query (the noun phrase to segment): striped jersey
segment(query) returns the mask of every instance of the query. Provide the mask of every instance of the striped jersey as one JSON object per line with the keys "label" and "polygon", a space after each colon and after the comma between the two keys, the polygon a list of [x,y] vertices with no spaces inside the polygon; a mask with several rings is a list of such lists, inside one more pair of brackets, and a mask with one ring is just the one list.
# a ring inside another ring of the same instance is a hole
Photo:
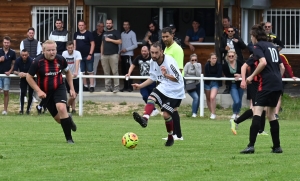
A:
{"label": "striped jersey", "polygon": [[58,85],[64,84],[62,76],[62,71],[66,72],[66,71],[70,70],[68,68],[67,60],[66,62],[65,58],[60,55],[56,55],[55,59],[51,61],[46,59],[43,54],[42,54],[37,57],[36,57],[32,63],[28,72],[31,76],[37,75],[37,84],[40,88],[43,91],[47,94],[48,93],[55,90],[60,86]]}
{"label": "striped jersey", "polygon": [[[163,61],[159,66],[156,61],[150,60],[150,72],[149,70],[150,75],[150,79],[154,81],[158,81],[161,83],[155,88],[157,89],[164,95],[167,97],[175,99],[184,99],[185,97],[184,83],[183,78],[180,72],[177,64],[174,58],[169,55],[164,55]],[[161,69],[162,65],[166,68],[168,76],[169,75],[170,75],[174,76],[177,80],[177,82],[172,81],[163,76]]]}

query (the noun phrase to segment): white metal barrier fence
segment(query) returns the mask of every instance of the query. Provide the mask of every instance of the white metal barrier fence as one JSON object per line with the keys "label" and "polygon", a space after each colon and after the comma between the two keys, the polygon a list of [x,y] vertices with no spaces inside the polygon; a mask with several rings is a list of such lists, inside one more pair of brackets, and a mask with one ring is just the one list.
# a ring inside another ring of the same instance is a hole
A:
{"label": "white metal barrier fence", "polygon": [[[200,80],[200,96],[200,102],[199,106],[200,110],[200,117],[203,117],[204,115],[204,80],[234,80],[234,78],[230,78],[222,77],[219,78],[215,77],[204,77],[203,73],[202,75],[201,73],[201,77],[185,77],[186,80]],[[84,75],[80,74],[78,75],[79,81],[79,85],[83,85],[83,81],[82,78],[98,78],[102,79],[109,78],[115,79],[113,78],[124,79],[125,79],[125,76],[114,76],[108,75],[110,76],[98,75]],[[83,116],[83,86],[79,86],[79,116]],[[147,76],[130,76],[130,79],[146,79],[149,77]],[[292,78],[283,78],[282,81],[293,82],[295,81]],[[20,78],[12,73],[9,77],[15,78]],[[0,77],[8,77],[4,74],[0,74]],[[296,82],[300,81],[300,79],[297,79]]]}

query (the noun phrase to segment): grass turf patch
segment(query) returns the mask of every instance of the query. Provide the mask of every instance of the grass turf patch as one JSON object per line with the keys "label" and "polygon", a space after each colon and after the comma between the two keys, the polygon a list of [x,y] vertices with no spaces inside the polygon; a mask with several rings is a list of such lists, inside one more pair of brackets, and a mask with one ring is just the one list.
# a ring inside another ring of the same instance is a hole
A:
{"label": "grass turf patch", "polygon": [[[77,132],[73,133],[75,145],[66,144],[61,127],[48,115],[40,116],[1,116],[0,147],[0,180],[136,180],[247,180],[299,180],[298,169],[300,165],[299,147],[299,120],[286,120],[280,121],[281,129],[281,143],[284,154],[270,154],[271,136],[258,136],[255,155],[242,155],[238,152],[245,148],[248,142],[250,119],[239,125],[238,135],[234,136],[230,130],[228,120],[209,120],[205,118],[196,118],[182,117],[181,122],[184,141],[176,141],[172,147],[165,147],[162,138],[166,136],[165,126],[162,117],[158,116],[150,119],[148,127],[143,129],[132,119],[131,115],[113,116],[95,116],[73,117],[78,127]],[[130,150],[121,145],[121,138],[125,132],[135,132],[140,139],[137,148]],[[265,131],[269,132],[269,127],[267,123]]]}

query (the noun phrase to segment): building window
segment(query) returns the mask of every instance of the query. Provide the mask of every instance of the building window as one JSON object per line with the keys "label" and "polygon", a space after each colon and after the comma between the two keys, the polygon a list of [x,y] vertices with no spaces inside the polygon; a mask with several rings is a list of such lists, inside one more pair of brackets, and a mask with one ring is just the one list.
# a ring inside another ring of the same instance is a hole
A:
{"label": "building window", "polygon": [[300,9],[270,9],[265,11],[264,21],[267,21],[272,23],[272,27],[273,27],[272,31],[279,37],[284,44],[286,48],[282,50],[283,52],[281,53],[298,53],[299,55],[299,49],[300,49],[299,45],[300,39],[299,33],[300,21]]}
{"label": "building window", "polygon": [[[68,7],[66,6],[34,6],[32,12],[32,25],[35,29],[35,38],[40,41],[43,41],[48,39],[50,33],[54,28],[55,30],[55,20],[57,19],[61,19],[64,23],[65,28],[68,24]],[[83,7],[79,5],[76,9],[76,14],[75,19],[76,17],[76,22],[81,19],[83,19]]]}

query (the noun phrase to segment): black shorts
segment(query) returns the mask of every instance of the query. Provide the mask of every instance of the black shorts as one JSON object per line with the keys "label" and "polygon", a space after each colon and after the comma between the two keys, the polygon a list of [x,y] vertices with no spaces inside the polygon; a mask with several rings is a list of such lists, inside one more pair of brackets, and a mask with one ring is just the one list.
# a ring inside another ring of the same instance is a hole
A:
{"label": "black shorts", "polygon": [[67,103],[67,99],[66,88],[65,84],[61,84],[57,89],[48,93],[46,98],[44,99],[43,100],[46,105],[45,105],[48,110],[52,116],[53,117],[55,117],[56,116],[58,112],[56,107],[56,103]]}
{"label": "black shorts", "polygon": [[247,99],[250,100],[252,99],[253,100],[255,99],[257,91],[258,91],[258,83],[251,83],[253,84],[248,84],[247,87]]}
{"label": "black shorts", "polygon": [[283,91],[268,91],[264,90],[262,91],[258,91],[256,95],[255,102],[253,105],[254,106],[271,107],[276,107],[280,96],[281,96],[282,92]]}
{"label": "black shorts", "polygon": [[[77,78],[78,79],[73,79],[73,83],[74,89],[77,94],[79,93],[79,79]],[[65,82],[66,88],[68,93],[70,93],[70,88],[68,83],[66,79]]]}
{"label": "black shorts", "polygon": [[176,99],[170,98],[164,95],[158,90],[155,88],[150,95],[156,99],[156,105],[157,103],[160,107],[162,111],[166,111],[167,112],[171,115],[173,114],[175,108],[179,107],[181,103],[182,100],[180,99]]}

